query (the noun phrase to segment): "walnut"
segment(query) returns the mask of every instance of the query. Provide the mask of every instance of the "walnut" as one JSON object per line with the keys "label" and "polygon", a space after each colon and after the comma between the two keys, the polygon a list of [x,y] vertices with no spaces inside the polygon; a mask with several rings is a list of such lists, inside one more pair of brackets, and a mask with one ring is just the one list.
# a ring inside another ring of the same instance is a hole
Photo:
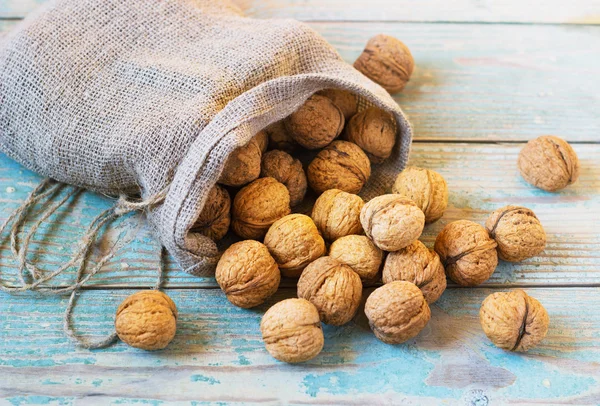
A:
{"label": "walnut", "polygon": [[307,189],[307,179],[302,164],[299,160],[294,158],[285,152],[277,150],[267,152],[263,157],[261,175],[263,177],[271,177],[284,184],[288,189],[290,196],[290,202],[291,206],[296,206],[303,200]]}
{"label": "walnut", "polygon": [[395,281],[377,288],[367,299],[365,305],[365,313],[369,321],[369,325],[378,339],[389,344],[398,344],[406,341],[418,335],[428,322],[431,316],[430,309],[420,289],[411,282],[403,281]]}
{"label": "walnut", "polygon": [[398,280],[411,282],[420,288],[427,302],[431,304],[438,300],[446,288],[446,275],[438,254],[434,251],[430,250],[421,242],[417,240],[403,249],[389,254],[386,259],[383,270],[382,279],[384,283],[390,283]]}
{"label": "walnut", "polygon": [[383,259],[384,254],[368,237],[359,235],[348,235],[334,241],[330,248],[329,256],[351,267],[360,277],[363,282],[374,282],[378,275]]}
{"label": "walnut", "polygon": [[260,132],[256,134],[254,138],[261,152],[261,155],[265,153],[267,151],[269,143],[269,138],[268,134],[264,131],[260,131]]}
{"label": "walnut", "polygon": [[330,189],[339,189],[349,193],[358,193],[369,179],[371,173],[371,169],[369,160],[365,153],[355,144],[345,141],[334,141],[319,153],[309,165],[307,173],[309,185],[315,192],[320,193]]}
{"label": "walnut", "polygon": [[381,163],[388,158],[391,154],[396,141],[396,131],[393,117],[388,113],[376,107],[371,107],[355,115],[350,121],[346,127],[344,137],[347,140],[356,144],[362,148],[373,164]]}
{"label": "walnut", "polygon": [[264,242],[277,263],[284,277],[299,277],[306,266],[318,258],[324,255],[326,250],[325,243],[318,230],[311,218],[302,214],[291,214],[276,221],[269,229],[265,237]]}
{"label": "walnut", "polygon": [[284,121],[280,121],[271,125],[264,130],[268,137],[269,138],[268,147],[273,150],[281,150],[285,152],[290,153],[294,152],[298,147],[298,145],[289,134],[289,133],[285,127]]}
{"label": "walnut", "polygon": [[216,185],[210,191],[202,211],[200,215],[191,229],[192,232],[199,233],[208,237],[216,241],[220,240],[225,236],[229,229],[231,217],[230,215],[231,201],[229,194],[223,187]]}
{"label": "walnut", "polygon": [[247,240],[233,244],[224,252],[217,265],[215,275],[216,280],[230,302],[238,307],[247,308],[258,306],[277,291],[280,281],[280,271],[274,259],[265,245],[257,241]]}
{"label": "walnut", "polygon": [[116,312],[115,327],[118,337],[130,346],[146,350],[157,350],[165,348],[175,336],[178,313],[175,303],[164,293],[152,290],[138,292],[129,296],[121,303]]}
{"label": "walnut", "polygon": [[332,100],[334,104],[338,106],[342,112],[346,120],[348,120],[357,113],[358,107],[357,99],[355,95],[351,92],[339,89],[327,89],[317,93]]}
{"label": "walnut", "polygon": [[431,223],[436,221],[442,217],[448,205],[448,188],[445,179],[438,173],[432,170],[412,166],[408,166],[397,177],[391,192],[403,195],[414,201],[420,209],[424,212],[426,223]]}
{"label": "walnut", "polygon": [[549,323],[548,313],[539,301],[529,296],[523,291],[518,289],[510,292],[497,292],[490,295],[483,301],[480,311],[480,321],[483,329],[488,338],[498,347],[510,351],[524,352],[536,346],[547,334]]}
{"label": "walnut", "polygon": [[540,222],[532,210],[524,207],[509,205],[496,210],[490,216],[487,220],[485,225],[490,237],[494,239],[498,245],[497,248],[498,256],[505,261],[518,262],[536,256],[544,250],[546,242],[546,234]]}
{"label": "walnut", "polygon": [[361,212],[360,219],[364,230],[367,236],[380,248],[386,251],[397,251],[407,246],[420,237],[424,227],[425,217],[423,213],[412,200],[397,194],[390,194],[377,197],[366,203]]}
{"label": "walnut", "polygon": [[356,313],[362,297],[362,285],[360,277],[348,266],[330,257],[325,256],[316,260],[306,267],[298,281],[298,297],[306,299],[315,305],[323,322],[332,325],[342,325],[348,323]]}
{"label": "walnut", "polygon": [[286,187],[271,177],[267,177],[258,179],[240,190],[234,198],[233,209],[233,218],[232,227],[236,234],[243,238],[250,239],[262,239],[270,226],[277,220],[285,216],[291,212],[289,193]]}
{"label": "walnut", "polygon": [[573,183],[578,179],[580,170],[580,165],[578,157],[572,147],[564,140],[555,136],[543,136],[529,141],[521,151],[518,158],[518,167],[523,178],[532,185],[544,190],[552,192],[560,190]]}
{"label": "walnut", "polygon": [[390,93],[396,93],[402,91],[412,75],[414,68],[414,61],[410,51],[404,43],[393,37],[381,34],[370,39],[364,51],[354,63],[354,67],[366,76],[383,87]]}
{"label": "walnut", "polygon": [[476,223],[466,220],[459,220],[446,225],[436,239],[434,249],[439,255],[448,277],[461,286],[473,286],[478,285],[488,280],[494,272],[498,262],[496,249],[497,243],[490,238],[485,228]]}
{"label": "walnut", "polygon": [[364,205],[364,201],[357,195],[345,192],[338,189],[331,189],[324,192],[316,201],[312,211],[312,217],[318,229],[327,240],[334,241],[344,236],[354,234],[363,234],[363,229],[360,220],[360,214],[361,210]]}
{"label": "walnut", "polygon": [[315,94],[308,99],[301,107],[284,120],[285,126],[292,138],[299,144],[305,148],[310,149],[318,149],[326,146],[339,136],[344,127],[345,121],[343,113],[337,105],[330,99],[324,96]]}
{"label": "walnut", "polygon": [[324,337],[318,312],[315,306],[307,300],[301,299],[287,299],[273,305],[263,316],[260,326],[263,340],[267,350],[273,357],[281,361],[291,363],[303,362],[311,359],[318,355],[324,346]]}
{"label": "walnut", "polygon": [[259,177],[261,168],[261,159],[263,148],[266,148],[266,134],[260,131],[256,136],[251,139],[249,143],[233,151],[228,158],[225,165],[218,182],[225,185],[236,187],[248,184]]}

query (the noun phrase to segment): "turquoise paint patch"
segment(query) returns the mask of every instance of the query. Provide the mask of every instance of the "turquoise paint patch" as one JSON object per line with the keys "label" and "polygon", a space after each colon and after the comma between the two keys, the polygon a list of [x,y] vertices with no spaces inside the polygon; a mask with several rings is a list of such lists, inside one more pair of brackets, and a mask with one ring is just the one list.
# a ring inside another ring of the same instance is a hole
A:
{"label": "turquoise paint patch", "polygon": [[76,364],[91,365],[95,365],[96,361],[95,358],[89,357],[90,358],[74,357],[72,358],[68,358],[64,360],[64,364]]}
{"label": "turquoise paint patch", "polygon": [[71,405],[75,402],[73,398],[62,398],[42,396],[19,396],[17,397],[8,398],[7,401],[14,406],[29,405],[57,405],[61,406],[66,405]]}
{"label": "turquoise paint patch", "polygon": [[91,382],[94,387],[100,387],[103,381],[102,379],[96,379]]}
{"label": "turquoise paint patch", "polygon": [[557,368],[524,354],[510,353],[497,349],[490,343],[486,357],[491,365],[506,369],[518,377],[513,385],[501,391],[512,398],[531,399],[564,398],[579,395],[586,392],[599,384],[598,380],[588,374],[568,374],[560,372]]}
{"label": "turquoise paint patch", "polygon": [[28,367],[32,366],[39,367],[46,367],[55,366],[58,364],[51,359],[24,360],[20,359],[12,359],[6,360],[0,359],[0,366],[24,367]]}
{"label": "turquoise paint patch", "polygon": [[[420,349],[409,343],[395,346],[386,344],[374,339],[370,331],[361,328],[354,323],[340,328],[325,326],[324,330],[326,344],[323,353],[315,361],[322,365],[331,364],[330,372],[307,374],[301,384],[306,394],[314,398],[321,392],[335,395],[339,394],[382,393],[391,391],[408,395],[448,398],[459,398],[464,391],[437,387],[426,386],[424,382],[434,368],[434,362],[440,357],[439,353]],[[335,348],[343,351],[328,350],[328,342],[337,341]],[[357,364],[364,367],[357,368]],[[344,368],[345,364],[350,368]]]}
{"label": "turquoise paint patch", "polygon": [[256,340],[240,338],[238,339],[233,339],[231,342],[232,347],[234,347],[234,351],[239,354],[242,353],[250,353],[256,351],[256,347],[261,347],[263,344],[261,340]]}
{"label": "turquoise paint patch", "polygon": [[147,405],[158,406],[163,404],[164,402],[159,400],[139,399],[119,399],[112,402],[111,403],[111,404],[116,405],[116,404],[120,405],[125,404],[138,404]]}
{"label": "turquoise paint patch", "polygon": [[[306,375],[302,382],[305,392],[312,397],[316,397],[322,391],[329,394],[370,393],[383,393],[391,390],[395,392],[409,395],[434,396],[442,398],[453,397],[458,398],[463,392],[439,387],[428,387],[423,383],[434,368],[433,362],[428,361],[438,356],[430,356],[429,352],[417,350],[411,345],[392,346],[379,342],[375,342],[365,334],[355,333],[353,338],[346,336],[344,340],[349,340],[349,346],[355,349],[369,347],[369,351],[359,355],[353,360],[353,364],[367,365],[358,369],[354,369],[350,372],[340,371]],[[353,340],[355,345],[350,345]]]}
{"label": "turquoise paint patch", "polygon": [[193,382],[204,382],[209,384],[210,385],[220,384],[221,382],[215,378],[209,377],[202,375],[198,374],[196,375],[192,375],[189,379]]}
{"label": "turquoise paint patch", "polygon": [[61,384],[61,382],[51,381],[53,380],[47,379],[41,382],[42,385],[57,385]]}
{"label": "turquoise paint patch", "polygon": [[243,355],[239,355],[238,357],[238,361],[239,365],[248,366],[246,365],[251,365],[251,363],[248,358]]}

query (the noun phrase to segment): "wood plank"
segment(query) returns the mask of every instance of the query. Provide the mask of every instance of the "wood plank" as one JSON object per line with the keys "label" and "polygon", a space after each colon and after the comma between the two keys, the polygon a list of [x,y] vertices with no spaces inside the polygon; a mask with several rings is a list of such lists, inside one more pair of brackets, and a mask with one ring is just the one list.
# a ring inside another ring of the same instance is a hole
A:
{"label": "wood plank", "polygon": [[[494,347],[482,333],[478,319],[479,303],[493,291],[486,289],[449,289],[432,308],[432,320],[418,337],[402,345],[390,346],[377,341],[370,331],[363,311],[349,324],[342,327],[325,326],[325,348],[319,356],[303,365],[287,365],[273,360],[264,349],[259,330],[261,314],[274,302],[294,295],[293,290],[282,291],[268,303],[255,310],[244,310],[231,306],[218,291],[168,290],[179,309],[178,334],[167,350],[149,353],[129,348],[121,343],[107,350],[89,351],[76,348],[62,334],[62,311],[66,301],[53,297],[0,295],[0,397],[13,404],[44,396],[51,401],[107,403],[138,402],[148,403],[197,401],[254,404],[457,404],[598,404],[600,400],[600,313],[582,310],[600,307],[600,290],[596,288],[564,288],[560,289],[529,289],[528,293],[540,300],[549,312],[551,323],[546,340],[526,355],[508,353]],[[112,330],[114,309],[130,291],[92,291],[82,294],[75,316],[76,326],[83,334],[95,336]]]}
{"label": "wood plank", "polygon": [[[577,183],[559,193],[553,194],[538,190],[525,183],[519,176],[515,161],[522,145],[516,144],[497,145],[425,143],[413,143],[411,164],[438,170],[446,179],[450,188],[449,208],[443,218],[437,223],[427,226],[421,240],[431,246],[442,227],[449,222],[460,219],[469,219],[483,224],[490,211],[508,204],[519,204],[529,207],[537,213],[548,234],[548,246],[543,254],[519,264],[501,263],[488,284],[495,286],[506,284],[518,286],[545,285],[598,285],[600,268],[600,167],[597,163],[600,156],[600,145],[574,145],[582,163],[581,178]],[[110,199],[90,193],[84,193],[79,200],[49,219],[51,224],[42,228],[33,245],[34,257],[50,269],[67,260],[72,247],[81,237],[83,230],[93,217],[111,204]],[[153,286],[158,264],[158,248],[148,230],[143,228],[133,243],[121,252],[91,282],[91,286],[103,287]],[[26,197],[41,178],[0,154],[0,220],[6,218]],[[214,279],[195,277],[178,270],[172,260],[167,265],[167,287],[216,287]],[[0,278],[13,284],[16,280],[16,268],[11,256],[7,239],[5,234],[0,242]],[[129,228],[122,225],[98,246],[97,254],[111,247],[116,236]],[[391,187],[395,173],[376,174]],[[58,281],[63,284],[74,277],[71,271]],[[137,223],[131,218],[125,223],[133,223],[133,230]]]}
{"label": "wood plank", "polygon": [[360,54],[369,38],[379,33],[385,33],[403,40],[410,48],[416,62],[416,70],[404,91],[394,97],[413,123],[416,139],[431,140],[491,140],[495,141],[528,140],[543,134],[555,134],[573,141],[600,142],[597,130],[600,126],[600,81],[588,81],[588,77],[600,74],[600,55],[595,50],[600,49],[600,27],[531,26],[523,25],[488,25],[360,23],[345,23],[333,24],[315,23],[310,25],[324,36],[348,62],[353,62]]}
{"label": "wood plank", "polygon": [[262,18],[293,18],[304,21],[384,21],[407,22],[475,22],[498,23],[550,23],[573,24],[600,24],[600,2],[579,0],[567,5],[556,1],[547,1],[537,0],[524,3],[513,0],[498,2],[481,2],[470,0],[462,0],[447,2],[436,0],[427,0],[416,3],[409,0],[390,1],[384,0],[376,0],[366,3],[362,0],[329,0],[325,2],[316,0],[240,0],[235,1],[247,15]]}
{"label": "wood plank", "polygon": [[[325,2],[316,0],[233,0],[247,15],[259,18],[292,18],[305,21],[392,21],[415,22],[482,22],[592,24],[600,24],[600,2],[596,0],[577,0],[567,3],[556,0],[549,1],[537,0],[525,2],[510,0],[499,2],[483,2],[471,0],[462,0],[447,2],[436,0],[424,0],[417,4],[408,0],[399,0],[392,2],[385,0],[372,0],[367,4],[361,0],[329,0]],[[0,18],[20,18],[47,0],[4,0],[0,5]]]}
{"label": "wood plank", "polygon": [[[312,27],[322,34],[350,64],[356,59],[371,36],[384,32],[404,40],[414,53],[417,68],[405,91],[395,97],[412,122],[416,139],[426,140],[481,141],[523,141],[545,134],[554,134],[578,142],[600,142],[598,131],[600,127],[600,82],[588,78],[600,76],[600,27],[591,27],[455,24],[327,23],[312,23]],[[3,23],[5,30],[15,23]]]}

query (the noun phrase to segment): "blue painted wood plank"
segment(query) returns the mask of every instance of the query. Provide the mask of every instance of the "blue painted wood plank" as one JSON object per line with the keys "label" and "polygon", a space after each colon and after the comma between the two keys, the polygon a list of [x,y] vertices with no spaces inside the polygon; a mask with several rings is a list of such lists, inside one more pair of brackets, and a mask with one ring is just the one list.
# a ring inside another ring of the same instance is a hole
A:
{"label": "blue painted wood plank", "polygon": [[[536,212],[548,234],[548,246],[543,254],[519,264],[501,263],[488,284],[494,286],[506,284],[517,285],[568,285],[597,284],[600,270],[600,166],[596,163],[600,152],[600,145],[574,145],[582,164],[581,178],[577,183],[558,193],[549,193],[533,188],[522,180],[515,165],[521,145],[442,144],[438,143],[414,143],[410,164],[426,167],[439,171],[447,180],[450,192],[448,210],[439,222],[427,226],[421,238],[430,247],[440,230],[449,222],[460,219],[469,219],[483,224],[489,213],[499,207],[509,204],[520,204],[530,208]],[[109,199],[86,191],[76,203],[50,218],[51,224],[43,228],[32,246],[35,258],[50,270],[68,260],[70,253],[92,218],[111,204]],[[147,228],[142,228],[135,240],[112,261],[90,283],[94,286],[153,286],[158,265],[158,246]],[[5,219],[26,197],[41,178],[0,154],[0,220]],[[167,269],[167,287],[216,287],[214,278],[198,278],[180,271],[173,261],[169,259]],[[16,268],[5,233],[0,241],[0,276],[2,280],[15,283],[16,279]],[[119,233],[112,230],[95,251],[97,256],[111,247]],[[374,176],[391,187],[397,173],[378,170]],[[117,232],[136,227],[138,222],[129,217],[125,222],[134,224],[126,228],[122,223]],[[65,284],[74,277],[72,271],[56,281]]]}
{"label": "blue painted wood plank", "polygon": [[[484,2],[469,0],[458,0],[450,2],[437,0],[424,0],[417,3],[406,0],[397,0],[393,2],[385,0],[373,0],[367,3],[363,0],[329,0],[325,1],[309,0],[233,0],[232,2],[240,7],[246,15],[262,18],[293,18],[305,21],[378,21],[439,22],[490,22],[533,23],[600,24],[600,2],[596,0],[575,0],[567,3],[556,0],[546,1],[539,0],[524,2],[513,0],[498,2]],[[0,17],[22,17],[40,4],[44,3],[48,0],[4,0],[0,5]]]}
{"label": "blue painted wood plank", "polygon": [[[369,38],[379,33],[387,33],[403,40],[410,47],[416,62],[416,69],[404,92],[394,97],[408,115],[414,127],[415,140],[487,141],[525,141],[543,134],[559,135],[571,141],[599,142],[598,129],[600,125],[600,81],[589,79],[600,76],[600,26],[587,26],[577,27],[544,25],[416,24],[379,23],[312,23],[311,26],[324,36],[341,54],[351,64],[362,51]],[[5,28],[15,24],[4,23]]]}
{"label": "blue painted wood plank", "polygon": [[[266,304],[252,311],[231,306],[218,290],[168,290],[180,312],[177,337],[166,350],[150,354],[121,344],[104,351],[89,351],[76,348],[61,334],[62,314],[66,299],[43,297],[0,295],[0,397],[20,401],[27,395],[46,395],[51,399],[69,397],[98,402],[108,399],[143,399],[147,402],[181,402],[193,400],[212,402],[263,404],[301,403],[330,404],[395,404],[410,402],[417,404],[468,404],[477,399],[489,402],[475,404],[550,403],[597,404],[600,399],[600,314],[581,308],[594,309],[600,305],[599,288],[563,288],[559,289],[529,289],[528,293],[541,301],[550,314],[550,331],[542,344],[525,355],[509,353],[495,348],[483,334],[478,319],[479,305],[492,289],[449,289],[432,309],[432,319],[421,335],[405,344],[394,346],[384,344],[375,339],[362,312],[348,325],[340,327],[325,326],[325,348],[317,358],[302,365],[287,365],[272,359],[264,349],[259,330],[261,314],[274,302],[295,295],[293,289],[281,291]],[[97,335],[111,331],[115,307],[132,291],[89,291],[82,295],[75,316],[76,325],[84,334]]]}
{"label": "blue painted wood plank", "polygon": [[447,24],[348,23],[315,23],[310,24],[335,47],[348,62],[353,62],[362,51],[369,38],[380,33],[391,35],[405,42],[414,56],[416,68],[405,90],[394,97],[408,116],[414,127],[416,139],[426,140],[435,139],[485,141],[529,140],[543,134],[553,134],[577,141],[599,142],[600,117],[596,112],[600,110],[600,82],[587,79],[600,74],[600,54],[594,50],[600,49],[600,26],[584,27],[510,25]]}

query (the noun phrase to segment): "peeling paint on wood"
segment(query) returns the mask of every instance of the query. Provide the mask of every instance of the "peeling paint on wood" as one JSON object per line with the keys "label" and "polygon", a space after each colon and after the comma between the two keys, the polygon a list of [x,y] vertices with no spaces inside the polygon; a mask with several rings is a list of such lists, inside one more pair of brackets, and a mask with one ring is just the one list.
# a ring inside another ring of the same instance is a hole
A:
{"label": "peeling paint on wood", "polygon": [[[440,172],[447,180],[450,192],[448,210],[439,222],[427,226],[421,240],[431,247],[440,230],[449,222],[460,219],[469,219],[483,224],[489,213],[499,207],[509,204],[517,204],[529,207],[538,215],[548,234],[548,246],[543,254],[519,264],[501,262],[489,285],[568,285],[597,284],[600,270],[600,168],[597,164],[597,158],[600,154],[600,145],[574,145],[582,164],[581,177],[577,183],[558,193],[549,193],[531,187],[520,177],[516,164],[517,156],[522,145],[499,145],[414,143],[410,164],[426,167]],[[49,270],[66,261],[91,219],[111,204],[109,199],[86,191],[75,203],[50,218],[50,224],[43,226],[32,247],[36,258]],[[90,283],[94,286],[132,287],[130,286],[153,286],[158,264],[158,245],[146,227],[142,228],[134,241],[117,255]],[[25,198],[41,178],[0,154],[0,220],[6,218]],[[173,260],[167,262],[167,287],[216,287],[215,279],[194,277],[179,270]],[[16,268],[11,256],[7,239],[5,234],[0,241],[0,279],[10,282],[16,281]],[[384,181],[391,186],[394,180],[394,172],[383,176]],[[73,278],[73,270],[56,281],[63,283]],[[117,223],[117,231],[112,232],[113,237],[126,227]],[[137,224],[135,218],[130,217],[124,222]],[[103,244],[113,245],[114,241],[105,238]],[[11,194],[4,191],[9,187],[16,189]]]}
{"label": "peeling paint on wood", "polygon": [[[93,352],[76,348],[62,333],[62,314],[68,299],[30,294],[0,296],[0,405],[142,404],[245,405],[315,404],[436,404],[485,406],[499,404],[600,404],[600,316],[596,310],[600,303],[600,138],[600,82],[592,80],[600,74],[600,27],[562,24],[600,24],[600,1],[542,2],[425,1],[421,2],[374,0],[366,8],[363,0],[234,0],[248,15],[261,18],[288,17],[313,21],[310,25],[330,41],[348,62],[353,62],[370,36],[383,32],[399,37],[410,46],[418,66],[404,93],[394,96],[409,116],[416,131],[410,164],[436,169],[447,179],[450,189],[449,209],[440,222],[427,226],[422,239],[429,247],[445,223],[464,218],[483,223],[489,212],[508,203],[527,206],[535,211],[549,234],[545,253],[519,264],[501,263],[486,288],[466,289],[450,288],[432,308],[432,321],[418,337],[399,347],[382,344],[372,336],[362,310],[349,326],[325,328],[326,345],[320,356],[304,365],[287,365],[272,359],[264,349],[258,328],[262,312],[275,302],[295,295],[295,289],[284,289],[259,309],[247,310],[232,307],[217,288],[214,278],[198,278],[181,272],[170,258],[167,264],[167,287],[180,312],[177,336],[169,349],[151,354],[119,344],[109,349]],[[122,288],[153,286],[159,251],[150,231],[142,226],[134,239],[91,283],[95,290],[83,290],[73,317],[77,330],[84,335],[99,336],[112,331],[115,308],[131,291]],[[527,355],[510,354],[494,347],[483,334],[477,316],[481,302],[489,293],[514,286],[544,286],[527,290],[547,307],[551,321],[548,337]],[[519,177],[515,161],[521,145],[493,145],[490,141],[524,141],[546,133],[589,144],[574,145],[583,165],[579,182],[555,195],[532,188]],[[49,268],[64,262],[92,218],[112,203],[107,198],[87,192],[51,218],[34,239],[32,258]],[[19,205],[40,178],[0,154],[0,221]],[[19,18],[46,0],[0,0],[0,38],[17,23],[2,18]],[[4,235],[0,243],[0,279],[15,283],[15,267]],[[115,236],[137,230],[134,218],[118,223],[96,247],[96,256],[110,247]],[[56,281],[63,284],[74,278],[71,271]],[[389,22],[351,23],[347,20],[380,20]],[[423,141],[463,141],[472,143],[443,143]],[[394,174],[386,174],[386,180],[391,186]],[[472,24],[505,22],[518,24]]]}
{"label": "peeling paint on wood", "polygon": [[[394,97],[409,117],[414,127],[415,139],[422,140],[485,141],[525,141],[544,134],[553,134],[578,142],[600,142],[598,131],[600,125],[600,81],[589,79],[600,75],[600,26],[586,26],[578,27],[545,25],[417,24],[373,23],[312,23],[311,27],[323,35],[340,53],[345,60],[352,63],[362,51],[369,38],[380,33],[390,34],[403,40],[410,47],[416,62],[416,70],[404,91]],[[5,28],[15,23],[4,23]]]}
{"label": "peeling paint on wood", "polygon": [[[599,307],[600,289],[593,288],[529,289],[528,293],[542,302],[549,312],[551,322],[548,336],[539,346],[525,355],[509,353],[494,347],[483,334],[477,317],[481,301],[493,290],[479,289],[449,289],[432,308],[432,319],[420,336],[402,345],[387,345],[375,339],[362,312],[348,325],[340,327],[325,326],[325,348],[318,357],[302,366],[284,364],[271,358],[264,349],[258,328],[262,312],[275,302],[295,295],[295,290],[286,289],[258,309],[246,310],[231,306],[219,290],[168,290],[179,309],[178,334],[167,350],[149,353],[127,347],[123,343],[102,352],[76,349],[62,334],[60,312],[67,301],[58,298],[0,295],[0,397],[13,398],[17,393],[42,394],[51,398],[73,397],[83,399],[93,393],[97,401],[106,399],[139,398],[149,402],[181,402],[193,400],[212,402],[351,404],[397,404],[402,400],[423,404],[445,402],[461,405],[463,401],[487,398],[491,404],[513,403],[600,403],[600,316],[597,311],[581,312],[582,304],[592,309]],[[83,293],[75,315],[76,326],[85,334],[96,335],[109,332],[112,327],[114,309],[131,291],[90,291]]]}

